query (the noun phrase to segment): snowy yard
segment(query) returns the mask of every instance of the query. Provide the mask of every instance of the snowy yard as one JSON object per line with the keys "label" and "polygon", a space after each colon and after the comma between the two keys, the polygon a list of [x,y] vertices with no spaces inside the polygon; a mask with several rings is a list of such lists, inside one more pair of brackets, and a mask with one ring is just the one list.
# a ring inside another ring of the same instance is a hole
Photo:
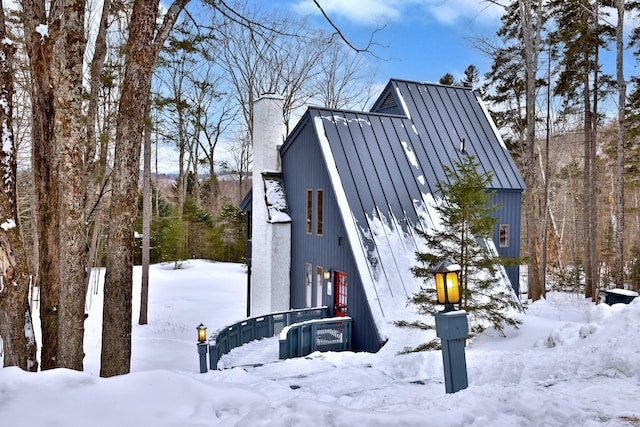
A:
{"label": "snowy yard", "polygon": [[[138,301],[134,299],[133,355],[131,374],[107,379],[99,379],[99,366],[102,283],[99,275],[92,286],[99,291],[90,295],[85,344],[85,373],[62,369],[30,374],[15,368],[0,369],[0,426],[292,426],[640,426],[640,298],[629,305],[595,305],[574,294],[550,294],[547,300],[530,305],[519,330],[508,330],[505,338],[490,330],[467,347],[469,388],[452,395],[445,394],[441,352],[398,355],[400,349],[421,343],[419,332],[405,329],[395,334],[379,353],[316,353],[304,358],[278,361],[277,339],[269,339],[242,346],[220,360],[227,369],[200,375],[196,347],[196,326],[203,321],[210,332],[245,317],[246,281],[244,266],[195,260],[186,263],[182,270],[173,270],[173,264],[151,266],[149,325],[137,326]],[[136,269],[134,295],[139,298],[140,269]]]}

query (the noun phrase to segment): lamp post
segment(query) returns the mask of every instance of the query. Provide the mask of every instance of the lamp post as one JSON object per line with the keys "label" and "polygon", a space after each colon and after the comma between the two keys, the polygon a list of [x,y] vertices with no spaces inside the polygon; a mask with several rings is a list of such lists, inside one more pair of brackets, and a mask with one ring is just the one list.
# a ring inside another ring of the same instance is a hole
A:
{"label": "lamp post", "polygon": [[435,319],[437,336],[441,338],[446,393],[454,393],[468,387],[468,383],[464,345],[464,341],[468,334],[468,326],[467,315],[464,310],[455,310],[454,304],[460,304],[461,296],[459,278],[460,266],[452,263],[448,260],[444,260],[435,266],[430,272],[434,274],[438,304],[444,304],[444,310],[434,314]]}
{"label": "lamp post", "polygon": [[207,364],[207,345],[206,341],[207,329],[202,323],[197,327],[198,339],[197,348],[199,356],[200,369],[200,373],[205,373],[208,371]]}

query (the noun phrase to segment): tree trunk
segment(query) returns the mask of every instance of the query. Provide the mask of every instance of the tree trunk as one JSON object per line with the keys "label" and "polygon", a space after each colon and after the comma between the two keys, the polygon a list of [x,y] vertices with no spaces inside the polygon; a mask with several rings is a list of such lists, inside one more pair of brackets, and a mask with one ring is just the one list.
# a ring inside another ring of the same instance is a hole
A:
{"label": "tree trunk", "polygon": [[[596,303],[598,299],[599,271],[599,265],[597,248],[598,246],[598,219],[597,202],[598,198],[597,183],[597,147],[598,125],[599,73],[599,47],[596,43],[594,47],[593,86],[592,94],[593,100],[593,108],[590,115],[591,121],[590,126],[591,138],[589,139],[590,183],[588,194],[590,200],[589,207],[590,244],[589,249],[592,283],[592,301]],[[595,25],[597,25],[599,14],[599,4],[597,0],[595,4],[593,17]]]}
{"label": "tree trunk", "polygon": [[592,200],[590,195],[592,183],[592,174],[591,145],[592,131],[591,106],[589,82],[589,70],[586,70],[583,80],[583,95],[585,104],[584,117],[584,162],[583,185],[583,207],[582,211],[583,215],[583,243],[584,247],[583,258],[583,265],[585,277],[585,297],[592,297],[594,289],[594,279],[592,269],[591,244],[593,237],[592,233],[591,214],[591,206]]}
{"label": "tree trunk", "polygon": [[537,68],[534,41],[534,25],[531,4],[531,0],[521,0],[520,10],[523,28],[525,63],[526,89],[526,149],[527,167],[525,172],[526,194],[526,235],[528,262],[527,282],[528,286],[528,298],[536,301],[544,295],[540,280],[537,234],[538,213],[537,204],[537,189],[535,151],[535,140],[536,136],[535,129],[536,113],[535,109],[536,93],[536,72]]}
{"label": "tree trunk", "polygon": [[139,319],[139,325],[145,325],[149,322],[147,318],[148,310],[149,271],[150,255],[151,212],[151,130],[150,107],[150,99],[147,104],[146,115],[147,116],[144,136],[143,185],[143,213],[142,236],[142,270],[141,297]]}
{"label": "tree trunk", "polygon": [[40,289],[40,311],[42,334],[41,365],[43,370],[57,367],[58,335],[59,279],[57,266],[58,258],[58,210],[57,193],[54,189],[55,171],[50,162],[54,157],[54,104],[51,80],[51,40],[36,31],[36,26],[47,21],[45,5],[44,0],[22,0],[25,43],[30,61],[31,81],[32,127],[32,165],[34,176],[34,231],[38,244],[36,257],[39,261],[37,272],[36,282]]}
{"label": "tree trunk", "polygon": [[626,85],[623,68],[624,48],[624,35],[623,35],[625,12],[625,0],[617,0],[616,4],[618,15],[618,22],[616,28],[616,60],[618,95],[618,122],[616,172],[616,214],[615,237],[615,266],[614,281],[617,288],[624,288],[624,229],[625,225],[624,210],[624,165],[625,159],[624,148],[624,144],[626,129],[626,119],[625,115],[626,99]]}
{"label": "tree trunk", "polygon": [[126,67],[117,119],[115,155],[112,178],[112,201],[109,219],[109,230],[103,320],[101,367],[100,376],[105,377],[129,373],[131,356],[132,300],[132,282],[134,251],[134,239],[133,234],[136,220],[140,153],[145,117],[145,110],[149,96],[153,69],[158,53],[168,34],[188,0],[180,0],[172,4],[165,15],[161,27],[156,31],[155,23],[158,16],[159,0],[135,0],[129,27],[129,39],[127,45]]}
{"label": "tree trunk", "polygon": [[81,113],[83,90],[82,84],[83,62],[85,44],[84,35],[85,0],[66,0],[59,9],[50,11],[54,18],[48,26],[53,43],[52,74],[54,78],[54,133],[56,149],[54,158],[58,181],[55,184],[59,198],[58,213],[60,219],[58,233],[59,257],[57,267],[59,271],[60,301],[58,312],[58,343],[57,366],[79,370],[83,369],[83,352],[85,295],[85,270],[84,259],[86,243],[86,232],[84,212],[84,180],[77,177],[83,170],[83,148],[86,142],[86,134]]}
{"label": "tree trunk", "polygon": [[[0,154],[0,162],[3,179],[0,195],[0,217],[4,221],[0,226],[0,335],[4,348],[4,366],[17,366],[25,370],[37,371],[36,344],[28,296],[30,283],[29,264],[18,227],[16,183],[16,153],[17,149],[13,133],[12,119],[13,73],[12,65],[14,50],[13,44],[2,42],[0,46],[0,104],[4,106],[0,111],[0,126],[3,144]],[[4,10],[2,0],[0,0],[0,39],[6,39]]]}
{"label": "tree trunk", "polygon": [[[99,102],[99,92],[102,81],[102,73],[107,52],[107,34],[110,0],[104,0],[101,18],[96,38],[94,52],[90,68],[90,85],[89,98],[87,110],[87,135],[86,148],[84,157],[85,167],[86,195],[85,197],[87,205],[84,210],[88,218],[97,202],[95,191],[96,186],[101,182],[102,175],[105,172],[100,169],[96,175],[96,164],[101,164],[103,160],[97,161],[96,154],[98,143],[96,135],[96,126]],[[102,156],[102,151],[98,154]],[[91,263],[88,268],[92,267]]]}

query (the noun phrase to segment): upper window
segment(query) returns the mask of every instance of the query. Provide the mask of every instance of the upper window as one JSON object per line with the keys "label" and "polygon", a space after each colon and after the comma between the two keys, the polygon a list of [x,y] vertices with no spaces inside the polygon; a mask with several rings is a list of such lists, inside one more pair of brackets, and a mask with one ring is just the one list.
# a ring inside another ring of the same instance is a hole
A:
{"label": "upper window", "polygon": [[509,224],[500,224],[499,227],[499,247],[509,247],[509,234],[510,229],[509,228]]}
{"label": "upper window", "polygon": [[312,218],[313,210],[313,190],[309,189],[307,190],[306,207],[306,234],[312,234],[313,230]]}
{"label": "upper window", "polygon": [[318,188],[317,193],[317,202],[316,207],[317,211],[316,220],[316,234],[322,237],[323,233],[323,190]]}

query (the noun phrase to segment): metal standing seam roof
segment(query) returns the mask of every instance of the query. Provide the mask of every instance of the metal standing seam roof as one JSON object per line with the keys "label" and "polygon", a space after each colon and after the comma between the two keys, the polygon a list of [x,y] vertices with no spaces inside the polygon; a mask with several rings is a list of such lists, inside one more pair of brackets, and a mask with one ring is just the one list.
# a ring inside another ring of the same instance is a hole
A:
{"label": "metal standing seam roof", "polygon": [[415,200],[422,200],[425,193],[437,196],[436,182],[446,179],[444,166],[453,167],[455,162],[461,162],[464,155],[461,149],[477,158],[483,172],[491,171],[493,175],[491,189],[523,190],[524,182],[512,158],[494,127],[479,99],[472,90],[465,88],[391,80],[377,103],[389,103],[388,94],[392,95],[400,107],[407,110],[405,115],[397,115],[312,108],[308,109],[311,119],[320,118],[323,127],[316,132],[326,135],[349,201],[360,205],[353,208],[354,215],[370,214],[377,209],[389,209],[398,220],[406,216],[415,225],[419,214],[412,212]]}
{"label": "metal standing seam roof", "polygon": [[[386,282],[400,281],[382,293],[404,293],[400,299],[404,305],[411,292],[404,282],[408,266],[413,265],[415,247],[408,248],[404,257],[394,254],[396,244],[391,235],[372,237],[366,237],[376,220],[402,231],[404,240],[412,235],[415,226],[429,227],[419,206],[430,196],[438,199],[436,183],[446,178],[443,165],[451,167],[465,155],[462,151],[476,156],[483,171],[491,171],[494,175],[491,188],[521,191],[525,187],[522,177],[481,102],[472,90],[465,88],[391,80],[374,106],[373,112],[357,112],[311,107],[308,113],[318,135],[335,189],[340,186],[337,196],[344,222],[352,222],[359,231],[360,246],[372,275],[384,273]],[[386,260],[381,252],[392,252],[393,260]],[[375,292],[379,301],[381,289],[370,289],[366,292]],[[377,113],[376,109],[395,113]],[[385,307],[380,303],[380,310],[384,313]],[[390,265],[383,266],[375,265],[383,262]],[[358,244],[352,243],[356,253]]]}

